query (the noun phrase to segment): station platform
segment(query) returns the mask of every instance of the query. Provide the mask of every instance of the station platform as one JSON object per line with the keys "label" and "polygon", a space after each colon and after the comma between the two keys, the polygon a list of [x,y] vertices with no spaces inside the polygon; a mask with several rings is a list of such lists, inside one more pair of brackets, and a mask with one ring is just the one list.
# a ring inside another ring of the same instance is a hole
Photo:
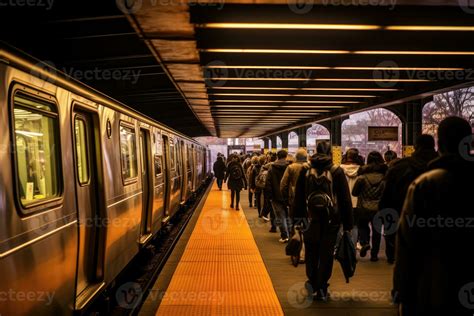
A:
{"label": "station platform", "polygon": [[374,315],[387,316],[397,315],[395,307],[390,304],[390,294],[393,266],[387,264],[381,253],[379,262],[370,262],[368,258],[359,258],[356,274],[351,280],[349,284],[345,283],[339,263],[335,263],[330,288],[331,299],[327,302],[317,302],[308,297],[304,284],[306,279],[304,263],[294,268],[285,254],[285,245],[278,242],[279,234],[269,232],[269,224],[258,218],[257,209],[248,207],[246,190],[241,192],[241,211],[230,209],[230,191],[224,190],[220,192],[214,183],[202,209],[195,213],[142,307],[139,315],[337,315]]}

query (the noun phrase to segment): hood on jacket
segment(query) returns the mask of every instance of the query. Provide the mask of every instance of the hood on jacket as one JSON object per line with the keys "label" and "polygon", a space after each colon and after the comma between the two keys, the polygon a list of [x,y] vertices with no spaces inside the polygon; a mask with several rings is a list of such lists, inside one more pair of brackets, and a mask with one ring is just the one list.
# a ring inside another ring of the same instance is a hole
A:
{"label": "hood on jacket", "polygon": [[358,176],[358,172],[360,168],[360,165],[354,164],[343,164],[339,166],[344,170],[345,175],[350,178],[355,178]]}
{"label": "hood on jacket", "polygon": [[328,170],[330,169],[333,164],[332,159],[330,156],[323,154],[317,154],[311,157],[311,167],[321,171]]}
{"label": "hood on jacket", "polygon": [[272,163],[272,168],[283,169],[285,169],[289,164],[289,162],[285,160],[281,159],[282,160],[278,160]]}

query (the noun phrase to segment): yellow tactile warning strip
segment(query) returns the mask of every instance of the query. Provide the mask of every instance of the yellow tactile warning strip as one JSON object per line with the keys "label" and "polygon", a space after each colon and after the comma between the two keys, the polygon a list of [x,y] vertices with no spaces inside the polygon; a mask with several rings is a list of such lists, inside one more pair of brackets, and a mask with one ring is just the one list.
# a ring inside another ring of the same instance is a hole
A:
{"label": "yellow tactile warning strip", "polygon": [[243,212],[229,209],[230,191],[218,191],[215,184],[207,199],[188,243],[158,310],[156,315],[190,315],[194,316],[207,315],[284,315],[265,266]]}

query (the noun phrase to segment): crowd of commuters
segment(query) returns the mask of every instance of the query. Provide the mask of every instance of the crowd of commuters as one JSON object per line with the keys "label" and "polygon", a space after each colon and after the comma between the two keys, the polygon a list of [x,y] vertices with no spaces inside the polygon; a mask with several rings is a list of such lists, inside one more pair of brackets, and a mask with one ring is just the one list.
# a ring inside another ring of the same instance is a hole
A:
{"label": "crowd of commuters", "polygon": [[[239,208],[240,190],[249,187],[249,207],[256,206],[260,219],[271,224],[270,233],[279,230],[281,243],[286,243],[295,231],[294,226],[303,227],[304,256],[300,259],[306,263],[307,288],[317,300],[325,301],[329,298],[328,288],[333,266],[335,242],[340,231],[351,232],[361,258],[370,253],[370,262],[378,261],[382,235],[385,241],[385,253],[388,264],[394,264],[394,284],[392,293],[394,301],[399,304],[403,315],[422,315],[444,311],[456,312],[462,310],[461,290],[466,283],[474,282],[474,271],[469,257],[473,251],[474,227],[466,225],[446,225],[438,220],[447,219],[455,223],[471,218],[472,184],[474,177],[474,157],[472,153],[472,129],[468,122],[458,117],[449,117],[441,123],[438,130],[438,153],[435,149],[435,140],[431,135],[418,136],[412,156],[400,159],[394,151],[388,150],[383,154],[376,151],[370,152],[365,160],[356,148],[347,149],[340,166],[333,165],[330,143],[319,142],[315,154],[309,157],[304,149],[299,149],[293,159],[283,150],[265,155],[231,155],[227,167],[221,154],[213,168],[220,188],[226,179],[232,194],[231,207]],[[473,287],[466,292],[467,300],[474,300]],[[437,225],[428,225],[431,219],[438,219]]]}

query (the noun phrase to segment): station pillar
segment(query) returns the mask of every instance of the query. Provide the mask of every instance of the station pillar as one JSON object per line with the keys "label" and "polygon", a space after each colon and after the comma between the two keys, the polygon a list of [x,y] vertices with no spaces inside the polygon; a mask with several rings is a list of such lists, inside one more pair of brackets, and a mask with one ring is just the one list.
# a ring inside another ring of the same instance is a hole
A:
{"label": "station pillar", "polygon": [[269,138],[271,141],[271,147],[270,151],[272,152],[276,152],[277,150],[277,136],[275,135],[270,136]]}
{"label": "station pillar", "polygon": [[307,133],[308,126],[306,126],[298,128],[296,132],[298,136],[298,147],[306,149],[307,145]]}
{"label": "station pillar", "polygon": [[432,97],[430,98],[425,98],[404,103],[399,105],[393,106],[388,108],[398,116],[402,122],[402,153],[403,157],[408,157],[412,155],[414,151],[414,147],[416,140],[422,133],[422,111],[425,104],[432,101]]}
{"label": "station pillar", "polygon": [[282,141],[282,149],[288,152],[288,145],[289,141],[288,136],[289,138],[289,133],[288,131],[284,131],[279,135]]}
{"label": "station pillar", "polygon": [[269,138],[262,138],[262,139],[264,143],[263,153],[266,154],[270,151],[271,151],[270,145],[269,142],[270,142]]}

